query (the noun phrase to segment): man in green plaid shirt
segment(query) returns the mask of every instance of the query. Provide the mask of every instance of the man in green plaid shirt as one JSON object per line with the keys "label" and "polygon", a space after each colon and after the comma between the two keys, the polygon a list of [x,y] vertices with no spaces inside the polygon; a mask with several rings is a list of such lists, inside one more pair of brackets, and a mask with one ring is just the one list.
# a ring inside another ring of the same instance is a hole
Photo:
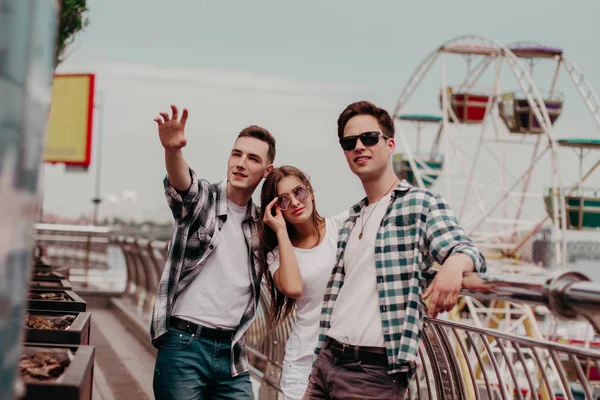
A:
{"label": "man in green plaid shirt", "polygon": [[[316,350],[318,354],[304,399],[362,398],[405,399],[408,389],[408,384],[415,370],[425,308],[423,300],[430,298],[429,313],[434,318],[438,313],[451,310],[457,302],[464,274],[485,271],[485,261],[480,251],[464,233],[449,206],[441,196],[398,180],[389,161],[395,149],[393,120],[386,111],[369,102],[364,101],[350,104],[338,118],[338,136],[350,169],[362,182],[367,197],[351,208],[349,217],[339,232],[337,260],[326,290],[321,316],[319,343]],[[439,271],[433,270],[434,262],[442,265]]]}

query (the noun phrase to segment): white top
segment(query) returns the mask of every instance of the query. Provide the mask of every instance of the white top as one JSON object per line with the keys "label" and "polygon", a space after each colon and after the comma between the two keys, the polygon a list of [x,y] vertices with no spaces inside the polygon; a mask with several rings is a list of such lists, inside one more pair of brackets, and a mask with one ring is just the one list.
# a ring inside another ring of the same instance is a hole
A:
{"label": "white top", "polygon": [[[391,195],[386,195],[379,201],[371,205],[366,206],[359,216],[349,237],[344,256],[345,277],[332,313],[331,326],[326,335],[342,343],[357,346],[385,347],[384,337],[379,306],[379,298],[377,288],[377,278],[375,266],[374,246],[378,229],[391,199]],[[363,238],[359,240],[359,235],[364,222]]]}
{"label": "white top", "polygon": [[[286,345],[285,356],[286,361],[297,360],[305,356],[313,354],[318,341],[320,315],[322,307],[325,290],[335,264],[337,248],[338,233],[343,223],[348,217],[348,211],[337,216],[326,219],[326,235],[317,247],[310,249],[294,248],[294,252],[297,259],[304,286],[303,294],[296,302],[296,310],[297,318],[293,324],[291,333]],[[268,259],[269,269],[272,275],[279,269],[279,258],[277,248],[273,256]]]}
{"label": "white top", "polygon": [[205,261],[201,271],[176,299],[172,315],[211,328],[236,329],[250,300],[252,293],[248,251],[241,225],[246,212],[246,207],[241,207],[228,200],[227,219],[223,225],[217,246]]}

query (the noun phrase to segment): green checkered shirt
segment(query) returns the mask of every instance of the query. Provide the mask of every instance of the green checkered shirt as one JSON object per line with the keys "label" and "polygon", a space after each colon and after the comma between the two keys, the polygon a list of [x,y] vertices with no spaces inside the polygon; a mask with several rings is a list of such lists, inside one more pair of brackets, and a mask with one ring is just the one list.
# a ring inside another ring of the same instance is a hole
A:
{"label": "green checkered shirt", "polygon": [[[441,264],[450,256],[460,253],[467,255],[473,260],[476,272],[485,272],[486,266],[484,257],[459,225],[451,209],[442,197],[427,190],[414,187],[402,180],[391,193],[391,199],[377,233],[374,251],[377,277],[376,283],[379,296],[380,312],[388,361],[388,373],[405,372],[414,369],[419,347],[424,309],[422,294],[435,275],[434,262]],[[314,353],[318,354],[325,341],[338,295],[343,288],[345,274],[344,267],[344,255],[349,237],[361,210],[369,203],[366,198],[351,208],[349,217],[339,232],[336,263],[326,289],[321,316],[319,341]]]}

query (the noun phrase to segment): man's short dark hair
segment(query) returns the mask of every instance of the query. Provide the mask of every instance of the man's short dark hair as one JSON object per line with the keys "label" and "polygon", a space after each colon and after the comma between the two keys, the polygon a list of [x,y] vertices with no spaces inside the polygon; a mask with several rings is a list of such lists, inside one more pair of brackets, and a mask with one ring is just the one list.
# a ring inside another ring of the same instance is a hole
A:
{"label": "man's short dark hair", "polygon": [[267,143],[269,147],[267,155],[269,164],[272,164],[275,158],[276,152],[275,143],[276,145],[275,139],[269,132],[269,131],[259,126],[251,125],[241,131],[238,136],[238,139],[242,137],[252,137]]}
{"label": "man's short dark hair", "polygon": [[367,101],[360,101],[348,105],[344,111],[340,115],[338,119],[338,135],[339,139],[343,139],[343,132],[348,121],[355,116],[360,115],[371,115],[377,120],[383,134],[388,137],[393,138],[395,133],[394,123],[389,113],[385,110],[376,106],[372,103]]}

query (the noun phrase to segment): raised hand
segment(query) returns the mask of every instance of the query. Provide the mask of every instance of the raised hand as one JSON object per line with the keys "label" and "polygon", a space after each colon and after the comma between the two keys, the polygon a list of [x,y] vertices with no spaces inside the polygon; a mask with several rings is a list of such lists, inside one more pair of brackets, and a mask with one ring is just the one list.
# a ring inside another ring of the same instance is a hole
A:
{"label": "raised hand", "polygon": [[267,224],[277,234],[284,232],[287,232],[287,228],[286,223],[281,211],[278,207],[275,207],[275,217],[272,212],[272,211],[278,199],[276,196],[266,207],[263,222]]}
{"label": "raised hand", "polygon": [[184,131],[188,116],[188,111],[185,107],[179,119],[179,110],[175,105],[171,105],[172,115],[170,116],[165,112],[160,112],[160,117],[154,118],[154,120],[158,126],[158,132],[162,146],[167,150],[174,151],[178,150],[186,146],[187,142]]}

